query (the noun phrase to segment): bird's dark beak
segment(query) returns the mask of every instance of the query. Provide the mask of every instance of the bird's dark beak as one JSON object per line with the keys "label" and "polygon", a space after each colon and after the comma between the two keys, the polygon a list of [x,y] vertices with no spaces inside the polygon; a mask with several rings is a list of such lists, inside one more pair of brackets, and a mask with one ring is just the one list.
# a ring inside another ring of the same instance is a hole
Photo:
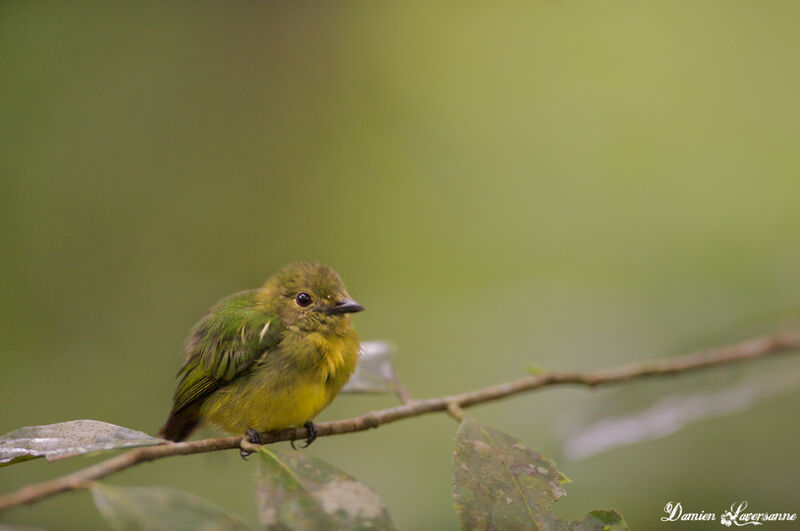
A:
{"label": "bird's dark beak", "polygon": [[327,314],[335,314],[354,313],[359,312],[364,310],[363,306],[350,298],[346,298],[327,310]]}

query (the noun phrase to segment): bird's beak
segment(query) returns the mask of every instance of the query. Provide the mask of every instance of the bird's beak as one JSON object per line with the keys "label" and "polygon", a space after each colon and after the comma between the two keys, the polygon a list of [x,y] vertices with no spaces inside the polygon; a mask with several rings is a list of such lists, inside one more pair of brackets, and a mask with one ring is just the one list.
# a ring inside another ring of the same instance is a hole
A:
{"label": "bird's beak", "polygon": [[359,312],[364,310],[363,306],[350,298],[346,298],[327,310],[327,314],[335,314],[354,313]]}

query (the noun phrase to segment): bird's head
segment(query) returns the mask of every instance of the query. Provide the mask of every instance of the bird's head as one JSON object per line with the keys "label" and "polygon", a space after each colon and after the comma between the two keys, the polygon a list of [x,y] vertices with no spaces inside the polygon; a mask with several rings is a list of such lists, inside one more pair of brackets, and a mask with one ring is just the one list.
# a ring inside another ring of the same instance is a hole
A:
{"label": "bird's head", "polygon": [[264,310],[275,315],[286,325],[294,325],[307,330],[317,330],[346,323],[349,319],[349,314],[362,311],[363,307],[350,297],[339,276],[333,269],[326,265],[302,262],[291,264],[285,267],[268,280],[259,294]]}

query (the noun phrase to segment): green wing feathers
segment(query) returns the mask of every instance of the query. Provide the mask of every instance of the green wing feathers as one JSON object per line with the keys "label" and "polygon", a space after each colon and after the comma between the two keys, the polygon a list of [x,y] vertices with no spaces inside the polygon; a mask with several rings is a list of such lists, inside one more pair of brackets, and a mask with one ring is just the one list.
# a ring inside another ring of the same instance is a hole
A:
{"label": "green wing feathers", "polygon": [[184,347],[186,360],[178,374],[180,380],[174,396],[174,405],[169,418],[159,434],[163,437],[172,440],[181,440],[187,437],[199,421],[197,410],[203,398],[244,373],[271,348],[278,342],[282,327],[279,320],[255,308],[254,291],[246,291],[222,300],[192,329]]}

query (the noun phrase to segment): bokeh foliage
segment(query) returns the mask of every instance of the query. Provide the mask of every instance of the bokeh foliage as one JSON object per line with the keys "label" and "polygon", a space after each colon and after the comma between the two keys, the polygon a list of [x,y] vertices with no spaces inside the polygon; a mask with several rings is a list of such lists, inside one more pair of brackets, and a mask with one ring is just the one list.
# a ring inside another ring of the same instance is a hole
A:
{"label": "bokeh foliage", "polygon": [[[800,152],[798,142],[800,71],[796,66],[798,4],[794,2],[553,2],[350,4],[109,4],[7,1],[0,4],[0,301],[0,434],[31,425],[90,417],[154,433],[167,415],[182,335],[220,296],[258,285],[283,264],[296,259],[322,260],[336,268],[367,311],[353,319],[364,339],[387,338],[399,347],[396,363],[406,386],[419,397],[455,392],[520,376],[528,363],[562,369],[587,369],[671,354],[744,336],[800,299]],[[759,372],[799,370],[790,360],[617,390],[552,390],[483,407],[471,412],[556,460],[573,482],[569,496],[555,505],[565,518],[581,518],[587,507],[615,507],[634,529],[647,527],[677,494],[697,510],[718,511],[741,498],[768,511],[797,507],[799,393],[773,397],[749,412],[696,424],[670,437],[569,463],[559,458],[561,422],[600,399],[631,405],[654,391],[708,387]],[[448,489],[454,424],[435,415],[318,442],[309,451],[376,488],[400,529],[457,527]],[[119,475],[116,485],[162,485],[196,494],[255,523],[250,468],[232,452],[164,461]],[[88,495],[67,495],[9,514],[6,520],[61,530],[102,526]],[[2,470],[2,491],[73,469],[76,462],[39,462]],[[391,397],[342,396],[321,418],[330,420],[395,403]]]}

